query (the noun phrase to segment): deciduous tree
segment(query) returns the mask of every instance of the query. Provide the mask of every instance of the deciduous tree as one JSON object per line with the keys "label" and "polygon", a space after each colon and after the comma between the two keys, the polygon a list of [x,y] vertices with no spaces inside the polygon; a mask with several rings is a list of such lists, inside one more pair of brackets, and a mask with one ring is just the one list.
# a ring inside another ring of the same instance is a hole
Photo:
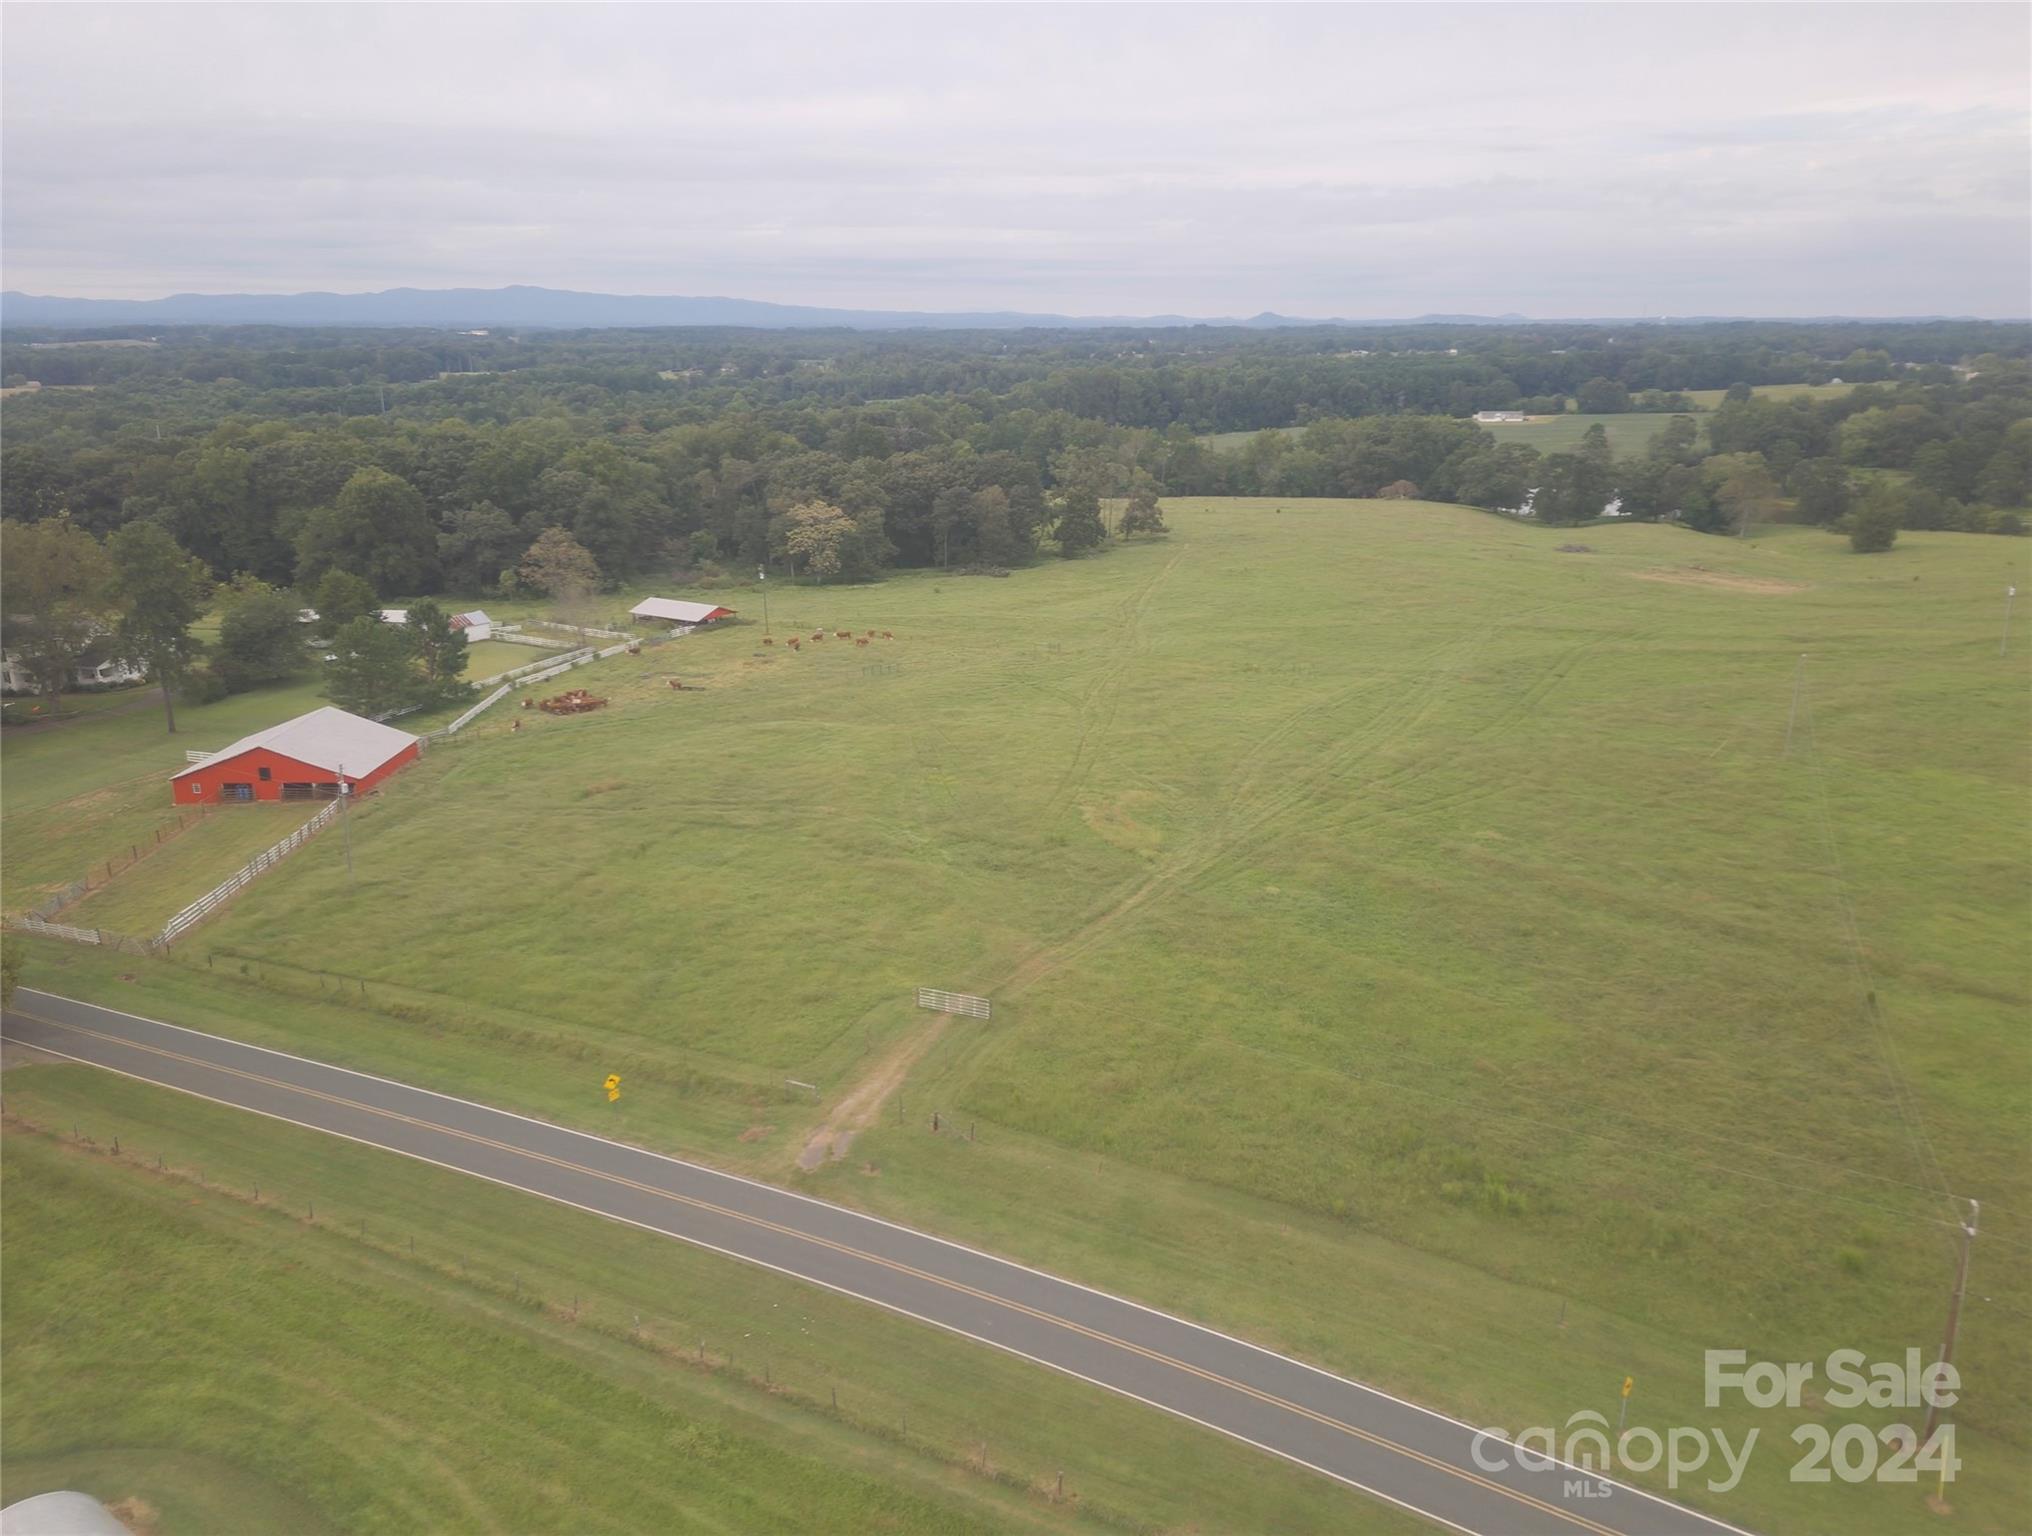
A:
{"label": "deciduous tree", "polygon": [[[219,640],[212,670],[227,692],[238,692],[293,676],[307,665],[304,636],[296,602],[286,593],[258,582],[243,590],[221,618]],[[329,634],[344,626],[334,625],[325,628]]]}
{"label": "deciduous tree", "polygon": [[54,713],[71,673],[81,663],[101,659],[108,649],[113,609],[113,572],[104,547],[91,535],[62,516],[31,524],[0,523],[0,643],[15,654]]}
{"label": "deciduous tree", "polygon": [[186,553],[159,523],[136,521],[114,532],[106,543],[113,574],[114,594],[121,610],[116,631],[120,650],[128,657],[143,663],[162,693],[167,732],[176,732],[173,691],[182,684],[201,647],[190,628],[202,614],[211,581],[205,563]]}
{"label": "deciduous tree", "polygon": [[517,575],[523,584],[567,606],[576,606],[586,601],[599,586],[600,570],[593,556],[561,527],[552,526],[545,529],[527,549],[517,568]]}

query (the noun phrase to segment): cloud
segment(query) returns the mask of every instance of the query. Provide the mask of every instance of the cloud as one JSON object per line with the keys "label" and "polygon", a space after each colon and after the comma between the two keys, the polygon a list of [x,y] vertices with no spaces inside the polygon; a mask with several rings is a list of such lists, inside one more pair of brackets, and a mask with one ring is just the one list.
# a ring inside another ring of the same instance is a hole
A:
{"label": "cloud", "polygon": [[14,6],[4,9],[1,238],[9,287],[77,294],[530,283],[877,307],[1193,313],[1640,312],[1677,293],[1711,312],[2024,313],[2032,268],[2027,11],[2003,6],[718,7]]}

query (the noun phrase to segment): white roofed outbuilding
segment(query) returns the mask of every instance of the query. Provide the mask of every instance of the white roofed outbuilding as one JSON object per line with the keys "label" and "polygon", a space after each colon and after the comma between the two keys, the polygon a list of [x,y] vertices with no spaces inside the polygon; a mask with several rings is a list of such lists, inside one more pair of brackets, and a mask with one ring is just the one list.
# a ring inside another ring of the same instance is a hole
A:
{"label": "white roofed outbuilding", "polygon": [[734,616],[735,610],[717,605],[656,597],[651,597],[640,602],[630,610],[631,616],[639,620],[663,621],[678,625],[695,625],[715,622]]}

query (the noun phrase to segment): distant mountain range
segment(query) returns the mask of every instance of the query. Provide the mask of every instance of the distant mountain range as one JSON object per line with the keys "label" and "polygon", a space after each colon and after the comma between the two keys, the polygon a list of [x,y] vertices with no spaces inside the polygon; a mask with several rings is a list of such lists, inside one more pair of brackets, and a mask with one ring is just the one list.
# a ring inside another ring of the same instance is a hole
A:
{"label": "distant mountain range", "polygon": [[[1362,319],[1290,317],[1266,311],[1250,317],[1082,316],[1004,311],[958,312],[858,310],[781,304],[733,298],[603,294],[520,285],[499,288],[391,289],[373,293],[181,294],[147,300],[95,299],[0,293],[0,325],[72,328],[175,324],[475,328],[739,327],[767,329],[964,330],[1147,328],[1201,326],[1270,329],[1310,326],[1486,325],[1532,323],[1528,316],[1441,313],[1407,317]],[[1761,318],[1744,316],[1601,317],[1542,322],[1561,325],[1714,324]],[[1976,316],[1867,317],[1874,323],[1974,320]],[[1795,323],[1861,322],[1857,316],[1786,316]]]}
{"label": "distant mountain range", "polygon": [[229,324],[564,328],[722,326],[765,328],[937,329],[941,330],[1209,326],[1263,328],[1332,324],[1497,323],[1522,321],[1524,316],[1431,315],[1412,321],[1357,321],[1293,318],[1266,312],[1246,319],[1179,316],[1075,316],[1010,312],[926,312],[822,308],[719,297],[612,295],[519,285],[493,289],[392,289],[374,293],[180,294],[149,300],[90,299],[42,296],[10,291],[0,294],[0,323],[18,326],[104,326],[146,324]]}

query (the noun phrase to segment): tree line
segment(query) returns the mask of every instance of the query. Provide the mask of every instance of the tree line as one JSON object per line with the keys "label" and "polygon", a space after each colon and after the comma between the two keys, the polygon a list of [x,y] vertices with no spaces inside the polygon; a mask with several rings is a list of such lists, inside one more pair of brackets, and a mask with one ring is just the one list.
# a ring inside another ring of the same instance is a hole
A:
{"label": "tree line", "polygon": [[[569,597],[651,575],[708,580],[763,567],[807,581],[864,580],[886,568],[1005,569],[1044,554],[1081,555],[1116,537],[1161,533],[1163,495],[1422,496],[1571,522],[1617,510],[1719,533],[1774,515],[1844,527],[1860,512],[1887,526],[2018,533],[2032,477],[2032,386],[2024,327],[1953,324],[1907,327],[1523,327],[955,334],[606,332],[491,338],[195,329],[148,348],[31,348],[10,333],[7,365],[70,358],[102,380],[90,391],[14,398],[0,470],[7,511],[6,641],[50,688],[74,662],[117,649],[199,697],[300,670],[298,608],[316,608],[333,637],[382,600],[529,591]],[[1477,428],[1467,410],[1525,399],[1563,411],[1572,391],[1606,415],[1645,405],[1672,412],[1642,452],[1616,457],[1598,428],[1572,450],[1544,454]],[[1680,410],[1722,370],[1882,376],[1838,398],[1764,396],[1738,378],[1713,412]],[[334,654],[376,661],[385,698],[399,639],[403,674],[425,693],[447,681],[424,639],[382,625]],[[1221,446],[1194,426],[1268,412],[1297,427]],[[201,657],[180,614],[207,602],[221,609],[220,639]],[[1317,412],[1312,402],[1346,397],[1357,409]]]}

